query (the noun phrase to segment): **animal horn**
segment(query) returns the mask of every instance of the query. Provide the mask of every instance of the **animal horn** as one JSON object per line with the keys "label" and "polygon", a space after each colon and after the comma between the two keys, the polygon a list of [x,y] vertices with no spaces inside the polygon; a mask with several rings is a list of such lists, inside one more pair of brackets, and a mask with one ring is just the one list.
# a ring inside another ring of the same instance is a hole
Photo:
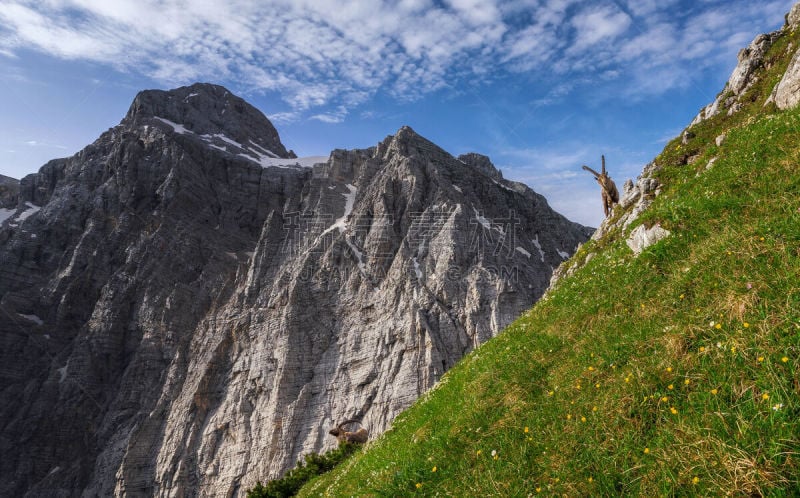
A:
{"label": "animal horn", "polygon": [[338,427],[340,430],[344,430],[341,428],[345,425],[352,423],[356,423],[360,425],[363,425],[358,420],[354,419],[348,419],[338,425]]}
{"label": "animal horn", "polygon": [[591,173],[596,177],[598,177],[601,175],[589,167],[585,165],[583,165],[582,168],[587,171]]}
{"label": "animal horn", "polygon": [[602,174],[605,175],[606,173],[605,159],[604,155],[601,155],[602,169]]}

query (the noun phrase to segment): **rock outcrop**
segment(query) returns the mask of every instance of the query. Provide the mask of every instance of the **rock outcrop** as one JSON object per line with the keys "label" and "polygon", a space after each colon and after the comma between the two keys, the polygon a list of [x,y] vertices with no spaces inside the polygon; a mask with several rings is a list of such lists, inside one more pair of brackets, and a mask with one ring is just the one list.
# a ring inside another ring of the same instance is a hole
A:
{"label": "rock outcrop", "polygon": [[631,233],[626,242],[628,246],[637,257],[644,250],[670,235],[670,232],[659,225],[654,225],[648,228],[644,225],[638,225]]}
{"label": "rock outcrop", "polygon": [[592,233],[552,211],[543,197],[521,184],[505,181],[486,157],[471,154],[459,160],[406,127],[367,150],[336,150],[320,161],[298,159],[281,144],[277,132],[262,114],[219,86],[195,85],[171,91],[141,92],[123,121],[73,157],[54,160],[20,182],[16,209],[0,229],[0,496],[239,496],[258,479],[273,478],[292,466],[301,454],[334,446],[327,430],[343,420],[357,419],[375,436],[466,353],[498,332],[543,294],[553,269]]}
{"label": "rock outcrop", "polygon": [[780,35],[781,31],[759,35],[745,48],[741,49],[738,55],[738,63],[725,86],[715,100],[699,112],[690,125],[694,125],[725,111],[729,116],[738,111],[742,108],[741,98],[751,87],[755,83],[757,71],[763,66],[765,54]]}
{"label": "rock outcrop", "polygon": [[[761,69],[768,65],[765,60],[766,53],[779,37],[783,36],[800,28],[800,3],[796,3],[786,15],[786,22],[781,30],[756,36],[749,46],[739,51],[737,64],[725,86],[715,100],[701,110],[691,123],[690,127],[723,112],[731,115],[742,109],[746,102],[742,100],[746,93],[758,79],[758,75]],[[794,54],[789,65],[780,82],[776,85],[766,103],[774,102],[779,109],[788,109],[794,107],[800,103],[800,51],[797,46],[790,43],[787,50]]]}

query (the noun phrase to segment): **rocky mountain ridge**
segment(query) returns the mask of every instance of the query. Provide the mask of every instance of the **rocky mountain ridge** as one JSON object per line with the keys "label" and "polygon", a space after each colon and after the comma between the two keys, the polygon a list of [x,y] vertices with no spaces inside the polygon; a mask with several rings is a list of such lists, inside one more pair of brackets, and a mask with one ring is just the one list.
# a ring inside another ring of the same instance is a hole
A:
{"label": "rocky mountain ridge", "polygon": [[[740,111],[747,103],[747,93],[759,79],[762,69],[770,69],[775,61],[766,58],[766,54],[775,41],[784,34],[796,30],[800,25],[800,4],[795,4],[785,17],[785,23],[781,30],[757,35],[749,45],[739,51],[737,64],[724,87],[715,100],[702,109],[690,124],[689,128],[723,112],[730,116]],[[788,109],[797,105],[800,100],[800,53],[791,44],[786,50],[793,54],[788,69],[777,84],[772,88],[772,92],[764,104],[773,104],[779,109]]]}
{"label": "rocky mountain ridge", "polygon": [[303,453],[331,447],[330,426],[357,417],[375,436],[467,352],[494,335],[543,294],[552,270],[593,232],[551,211],[544,198],[520,183],[505,181],[484,155],[454,157],[405,126],[370,149],[333,151],[328,158],[297,158],[281,144],[276,130],[260,112],[218,85],[198,84],[166,92],[140,92],[123,121],[73,157],[53,160],[20,181],[16,209],[0,227],[0,450],[0,496],[240,495],[258,479],[279,475]]}

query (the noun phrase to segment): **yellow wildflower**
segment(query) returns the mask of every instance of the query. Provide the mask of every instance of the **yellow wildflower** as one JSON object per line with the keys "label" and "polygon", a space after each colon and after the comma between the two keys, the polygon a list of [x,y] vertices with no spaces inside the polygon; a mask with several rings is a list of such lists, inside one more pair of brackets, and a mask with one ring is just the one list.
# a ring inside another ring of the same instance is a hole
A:
{"label": "yellow wildflower", "polygon": [[673,414],[677,414],[678,412],[676,408],[672,407],[671,406],[670,411]]}
{"label": "yellow wildflower", "polygon": [[674,389],[674,385],[672,384],[671,384],[666,387],[670,390],[673,390]]}
{"label": "yellow wildflower", "polygon": [[722,328],[722,324],[720,323],[716,323],[714,327],[716,328],[714,329],[718,329],[718,330]]}
{"label": "yellow wildflower", "polygon": [[436,473],[435,472],[437,471],[437,467],[435,466],[434,466],[431,471],[432,472]]}
{"label": "yellow wildflower", "polygon": [[762,400],[768,400],[769,398],[769,394],[767,393],[763,393],[762,396]]}
{"label": "yellow wildflower", "polygon": [[645,447],[643,451],[645,454],[649,454],[650,451],[648,447]]}
{"label": "yellow wildflower", "polygon": [[527,427],[524,427],[524,433],[528,433],[529,431],[529,427],[525,426]]}
{"label": "yellow wildflower", "polygon": [[663,396],[661,399],[662,402],[667,402],[669,400],[668,396]]}
{"label": "yellow wildflower", "polygon": [[671,372],[672,372],[672,367],[667,367],[666,370],[668,373]]}
{"label": "yellow wildflower", "polygon": [[587,420],[585,416],[582,416],[581,418],[581,422],[586,422]]}
{"label": "yellow wildflower", "polygon": [[690,379],[686,378],[688,379],[685,379],[684,383],[685,385],[689,385],[690,383]]}
{"label": "yellow wildflower", "polygon": [[705,351],[705,347],[701,346],[699,348],[699,352],[701,352],[701,353]]}
{"label": "yellow wildflower", "polygon": [[593,406],[592,410],[593,412],[597,412],[598,411],[598,407],[597,406]]}
{"label": "yellow wildflower", "polygon": [[699,483],[700,480],[699,477],[695,476],[694,478],[693,476],[692,482],[695,486],[696,485]]}
{"label": "yellow wildflower", "polygon": [[788,362],[789,358],[785,356],[781,358],[781,361],[784,363]]}
{"label": "yellow wildflower", "polygon": [[479,456],[482,452],[483,451],[479,449],[476,451],[476,455]]}
{"label": "yellow wildflower", "polygon": [[748,322],[744,322],[743,325],[744,328],[749,328],[750,324]]}
{"label": "yellow wildflower", "polygon": [[595,386],[595,388],[600,388],[600,383],[596,383]]}
{"label": "yellow wildflower", "polygon": [[419,489],[422,487],[422,484],[420,483],[416,483],[415,486],[418,490]]}
{"label": "yellow wildflower", "polygon": [[571,414],[567,414],[566,418],[568,419],[566,420],[571,420],[572,416]]}
{"label": "yellow wildflower", "polygon": [[716,395],[718,392],[719,391],[715,388],[714,388],[709,392],[713,395]]}
{"label": "yellow wildflower", "polygon": [[758,362],[762,362],[764,361],[764,357],[762,356],[758,357],[757,360]]}

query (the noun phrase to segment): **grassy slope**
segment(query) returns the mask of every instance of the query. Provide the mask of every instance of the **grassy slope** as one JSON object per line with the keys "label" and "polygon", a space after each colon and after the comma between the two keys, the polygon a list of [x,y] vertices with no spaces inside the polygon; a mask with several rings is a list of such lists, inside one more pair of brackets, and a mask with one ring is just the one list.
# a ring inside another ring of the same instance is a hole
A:
{"label": "grassy slope", "polygon": [[[491,495],[526,496],[530,494],[605,495],[763,494],[779,496],[800,494],[800,161],[800,111],[778,112],[762,104],[788,63],[787,42],[799,43],[797,34],[783,36],[770,51],[769,65],[747,97],[752,103],[733,117],[719,116],[692,128],[697,135],[687,146],[675,139],[657,159],[664,191],[635,225],[659,222],[673,234],[635,259],[618,230],[602,241],[586,244],[572,261],[581,261],[589,251],[598,254],[499,336],[466,357],[428,394],[398,418],[390,431],[345,464],[304,487],[303,494],[313,496]],[[680,165],[686,150],[701,157],[691,165]],[[713,139],[724,131],[728,136],[720,148]],[[704,168],[712,157],[717,158],[710,170]]]}

